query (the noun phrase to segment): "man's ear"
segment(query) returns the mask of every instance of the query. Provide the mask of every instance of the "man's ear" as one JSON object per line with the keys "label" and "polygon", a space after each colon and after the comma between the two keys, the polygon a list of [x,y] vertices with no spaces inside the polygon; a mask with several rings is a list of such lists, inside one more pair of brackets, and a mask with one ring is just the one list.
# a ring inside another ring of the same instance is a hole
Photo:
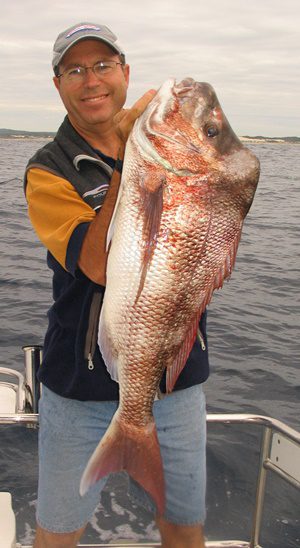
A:
{"label": "man's ear", "polygon": [[130,68],[128,64],[125,64],[124,69],[123,67],[124,75],[127,86],[128,88],[129,82],[130,72]]}
{"label": "man's ear", "polygon": [[60,89],[60,79],[56,76],[54,76],[53,79],[54,84],[57,90],[59,91]]}

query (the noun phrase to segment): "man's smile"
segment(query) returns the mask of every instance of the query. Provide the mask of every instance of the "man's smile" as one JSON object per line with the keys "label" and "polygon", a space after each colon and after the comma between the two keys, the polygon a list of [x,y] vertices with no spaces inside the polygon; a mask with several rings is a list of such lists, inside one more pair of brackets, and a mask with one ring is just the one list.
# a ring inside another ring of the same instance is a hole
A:
{"label": "man's smile", "polygon": [[108,92],[107,94],[103,94],[95,96],[89,97],[85,97],[80,100],[86,103],[92,102],[90,103],[99,102],[100,102],[107,98],[109,96]]}

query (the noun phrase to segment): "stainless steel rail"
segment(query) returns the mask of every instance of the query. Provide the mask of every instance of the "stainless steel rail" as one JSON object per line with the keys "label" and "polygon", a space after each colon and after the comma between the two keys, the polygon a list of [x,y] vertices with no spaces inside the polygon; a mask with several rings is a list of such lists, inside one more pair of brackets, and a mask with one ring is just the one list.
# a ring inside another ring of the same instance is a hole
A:
{"label": "stainless steel rail", "polygon": [[[269,469],[291,484],[295,487],[300,488],[300,433],[279,420],[267,416],[247,414],[235,414],[221,415],[208,415],[207,421],[212,423],[231,424],[251,424],[258,425],[263,427],[263,432],[261,444],[260,459],[256,489],[256,497],[253,516],[251,540],[249,546],[251,548],[258,548],[263,513],[265,492],[267,475]],[[286,440],[294,445],[294,451],[291,455],[287,454],[283,462],[274,454],[274,433],[278,433],[278,442]],[[289,461],[290,457],[294,459],[294,464]]]}
{"label": "stainless steel rail", "polygon": [[[230,414],[232,413],[220,414],[207,414],[207,423],[221,424],[225,425],[234,424],[248,424],[259,425],[265,427],[269,427],[273,430],[284,434],[292,440],[299,444],[300,444],[300,432],[292,428],[280,421],[271,417],[261,415],[249,414]],[[29,425],[38,424],[39,417],[38,413],[0,413],[0,424],[20,424]]]}
{"label": "stainless steel rail", "polygon": [[17,424],[21,425],[28,426],[38,425],[39,420],[39,416],[38,414],[28,413],[18,413],[14,414],[10,413],[0,413],[0,424],[7,425],[12,425]]}
{"label": "stainless steel rail", "polygon": [[[162,544],[155,542],[145,542],[137,544],[127,541],[123,541],[123,543],[118,543],[112,542],[109,544],[78,544],[78,548],[156,548]],[[205,543],[206,548],[251,548],[249,542],[238,541],[232,540],[221,541],[213,542],[209,541]],[[16,548],[32,548],[32,546],[26,546],[17,543]],[[261,548],[259,545],[255,548]]]}
{"label": "stainless steel rail", "polygon": [[38,403],[40,396],[40,388],[41,386],[37,379],[37,373],[42,361],[42,357],[43,349],[41,345],[32,345],[28,346],[23,346],[22,349],[24,353],[25,382],[26,392],[26,397],[27,411],[34,413],[38,413]]}
{"label": "stainless steel rail", "polygon": [[[161,547],[161,543],[140,543],[138,544],[125,541],[124,542],[104,544],[79,544],[77,548],[154,548]],[[213,542],[209,541],[205,543],[206,548],[251,548],[249,542],[239,541],[221,541]],[[17,543],[16,548],[32,548],[32,546],[25,546]],[[257,546],[256,548],[262,548]]]}
{"label": "stainless steel rail", "polygon": [[277,431],[286,435],[290,438],[297,443],[300,443],[300,432],[290,427],[281,421],[268,416],[252,414],[207,414],[207,422],[210,423],[235,424],[254,424],[272,428],[272,429]]}

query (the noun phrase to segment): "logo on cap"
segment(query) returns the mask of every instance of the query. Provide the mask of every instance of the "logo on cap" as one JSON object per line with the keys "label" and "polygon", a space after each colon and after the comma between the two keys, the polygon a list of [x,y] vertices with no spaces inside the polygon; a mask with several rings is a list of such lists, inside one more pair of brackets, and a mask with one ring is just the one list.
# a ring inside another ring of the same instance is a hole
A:
{"label": "logo on cap", "polygon": [[67,38],[69,38],[75,34],[75,33],[88,30],[92,30],[99,31],[101,30],[100,27],[93,25],[81,25],[72,30],[66,37]]}

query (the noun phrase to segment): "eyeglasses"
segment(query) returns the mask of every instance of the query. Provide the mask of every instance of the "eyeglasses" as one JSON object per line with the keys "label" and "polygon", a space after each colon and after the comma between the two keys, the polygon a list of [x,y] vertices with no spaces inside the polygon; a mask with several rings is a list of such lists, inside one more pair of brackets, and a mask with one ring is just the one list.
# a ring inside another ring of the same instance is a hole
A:
{"label": "eyeglasses", "polygon": [[59,78],[64,76],[67,82],[72,83],[81,83],[84,81],[88,69],[91,69],[95,75],[99,80],[112,72],[116,69],[117,65],[123,65],[123,63],[114,61],[99,61],[90,67],[76,66],[66,70],[56,76]]}

